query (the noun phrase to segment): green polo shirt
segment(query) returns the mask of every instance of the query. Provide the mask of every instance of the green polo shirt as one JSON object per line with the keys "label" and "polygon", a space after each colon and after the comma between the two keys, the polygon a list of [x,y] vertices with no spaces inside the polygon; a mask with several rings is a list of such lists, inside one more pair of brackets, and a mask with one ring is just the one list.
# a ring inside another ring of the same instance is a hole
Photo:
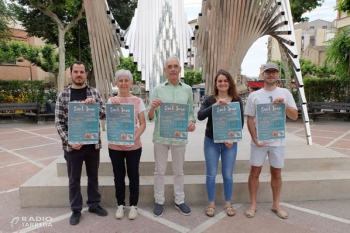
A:
{"label": "green polo shirt", "polygon": [[[174,85],[167,81],[156,86],[153,92],[148,109],[148,112],[151,106],[152,100],[156,98],[160,99],[164,103],[168,103],[189,104],[189,121],[195,122],[193,107],[193,96],[192,89],[190,86],[179,81],[178,85],[174,86]],[[154,114],[154,118],[151,120],[149,120],[147,113],[147,118],[150,122],[155,122],[155,126],[153,136],[153,142],[156,143],[169,145],[182,146],[187,144],[187,142],[181,142],[173,140],[165,140],[160,138],[159,110],[157,107]]]}

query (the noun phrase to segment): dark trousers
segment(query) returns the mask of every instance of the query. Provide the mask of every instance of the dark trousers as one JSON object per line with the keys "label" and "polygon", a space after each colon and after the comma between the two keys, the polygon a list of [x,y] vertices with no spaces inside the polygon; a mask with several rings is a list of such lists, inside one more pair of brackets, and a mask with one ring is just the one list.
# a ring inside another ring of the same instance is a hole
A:
{"label": "dark trousers", "polygon": [[67,168],[69,180],[69,198],[72,211],[82,211],[83,202],[81,192],[81,187],[80,182],[83,162],[85,161],[86,169],[88,180],[87,193],[88,197],[87,204],[91,209],[96,208],[99,204],[101,200],[101,196],[98,189],[98,171],[100,159],[100,150],[96,150],[94,145],[83,145],[80,150],[73,150],[72,152],[68,152],[64,151],[64,156],[67,162]]}
{"label": "dark trousers", "polygon": [[[138,148],[140,149],[129,151],[121,151],[109,149],[109,155],[111,159],[113,167],[115,187],[116,193],[116,197],[118,205],[125,205],[125,179],[126,171],[129,179],[130,206],[137,206],[139,195],[139,164],[142,151],[142,148]],[[125,160],[126,162],[126,168],[125,165]]]}

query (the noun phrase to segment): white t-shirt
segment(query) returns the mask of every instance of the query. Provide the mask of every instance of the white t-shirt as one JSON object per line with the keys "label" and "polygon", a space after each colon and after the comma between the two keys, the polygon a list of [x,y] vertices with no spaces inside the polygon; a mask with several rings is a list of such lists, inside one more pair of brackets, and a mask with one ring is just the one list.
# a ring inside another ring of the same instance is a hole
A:
{"label": "white t-shirt", "polygon": [[[245,115],[251,116],[255,117],[257,104],[270,103],[272,103],[274,99],[279,98],[283,98],[285,103],[289,106],[296,110],[297,110],[297,108],[296,104],[292,95],[287,89],[283,88],[276,87],[276,89],[272,91],[267,91],[263,88],[250,94],[247,101],[245,108]],[[285,139],[281,139],[268,143],[268,146],[285,146]],[[251,144],[255,144],[252,140]]]}

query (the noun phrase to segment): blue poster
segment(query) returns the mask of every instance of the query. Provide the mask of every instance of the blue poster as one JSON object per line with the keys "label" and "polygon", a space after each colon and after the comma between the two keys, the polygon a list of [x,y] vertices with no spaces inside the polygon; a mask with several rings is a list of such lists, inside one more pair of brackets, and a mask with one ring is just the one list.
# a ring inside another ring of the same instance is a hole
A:
{"label": "blue poster", "polygon": [[187,141],[187,136],[188,132],[187,130],[189,114],[189,105],[185,104],[165,103],[160,104],[160,120],[159,118],[160,126],[160,137],[164,139],[179,141]]}
{"label": "blue poster", "polygon": [[213,129],[214,143],[233,142],[238,141],[242,139],[242,124],[240,104],[237,102],[232,102],[225,105],[212,105],[212,115]]}
{"label": "blue poster", "polygon": [[106,113],[107,135],[108,143],[119,145],[134,145],[135,135],[134,126],[135,128],[135,123],[134,104],[123,104],[117,105],[110,103],[106,103]]}
{"label": "blue poster", "polygon": [[70,102],[68,106],[68,140],[69,144],[97,144],[99,141],[99,109],[100,105],[97,103],[86,104],[82,102]]}
{"label": "blue poster", "polygon": [[274,104],[270,103],[271,104],[257,104],[256,122],[257,130],[257,134],[259,142],[270,142],[279,139],[285,138],[285,132],[286,108],[284,103],[278,103]]}

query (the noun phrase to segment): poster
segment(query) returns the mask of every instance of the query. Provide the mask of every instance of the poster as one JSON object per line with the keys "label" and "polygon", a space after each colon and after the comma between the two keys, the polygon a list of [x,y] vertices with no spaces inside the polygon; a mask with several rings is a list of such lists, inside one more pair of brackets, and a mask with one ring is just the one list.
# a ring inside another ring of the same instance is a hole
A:
{"label": "poster", "polygon": [[110,103],[106,103],[106,113],[107,135],[108,143],[119,145],[134,145],[135,135],[134,126],[135,128],[135,123],[134,104],[122,104],[118,105]]}
{"label": "poster", "polygon": [[285,138],[285,130],[286,110],[285,103],[277,103],[273,104],[272,103],[268,104],[257,104],[256,122],[257,130],[257,134],[259,142],[271,142],[276,140]]}
{"label": "poster", "polygon": [[225,105],[212,105],[212,113],[213,131],[214,141],[215,143],[232,142],[236,142],[242,139],[242,124],[240,104],[237,102],[232,102]]}
{"label": "poster", "polygon": [[88,105],[82,102],[70,102],[68,105],[68,144],[97,144],[99,141],[99,107],[100,107],[99,103],[92,103]]}
{"label": "poster", "polygon": [[189,105],[185,104],[165,103],[160,104],[160,120],[159,118],[160,126],[160,137],[163,139],[175,141],[187,141],[188,131],[187,131],[189,112]]}

